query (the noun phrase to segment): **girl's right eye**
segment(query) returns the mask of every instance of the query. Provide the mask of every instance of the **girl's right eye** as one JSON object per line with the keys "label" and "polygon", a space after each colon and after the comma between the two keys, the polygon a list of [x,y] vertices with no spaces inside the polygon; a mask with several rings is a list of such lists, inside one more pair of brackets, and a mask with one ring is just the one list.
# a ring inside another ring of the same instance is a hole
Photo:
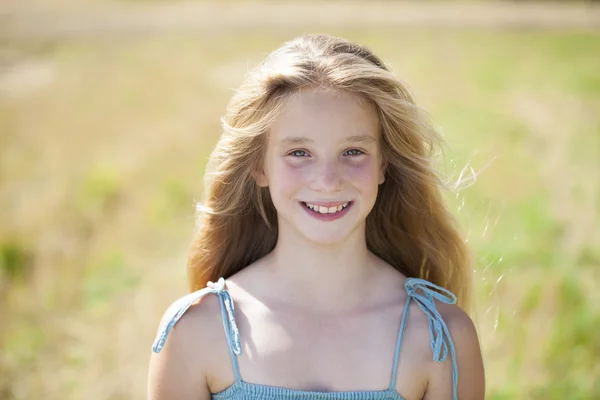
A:
{"label": "girl's right eye", "polygon": [[288,154],[295,157],[305,157],[309,154],[306,151],[302,150],[295,150],[291,152]]}

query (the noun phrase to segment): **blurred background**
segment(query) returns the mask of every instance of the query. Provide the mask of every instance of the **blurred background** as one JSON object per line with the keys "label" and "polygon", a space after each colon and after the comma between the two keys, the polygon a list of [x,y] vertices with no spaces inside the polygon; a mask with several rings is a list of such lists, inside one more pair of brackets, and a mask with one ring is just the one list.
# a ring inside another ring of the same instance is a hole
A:
{"label": "blurred background", "polygon": [[448,202],[460,221],[476,255],[474,320],[479,328],[486,366],[488,399],[600,399],[600,8],[591,2],[398,2],[234,1],[2,0],[0,4],[0,400],[43,399],[81,399],[96,400],[145,398],[150,349],[160,317],[169,304],[187,291],[185,273],[186,253],[194,228],[194,205],[202,197],[202,177],[206,160],[220,133],[219,118],[246,71],[283,42],[306,32],[327,32],[367,45],[385,60],[410,87],[421,105],[430,112],[448,144],[445,170],[450,177],[477,172],[477,182],[458,193],[447,193]]}

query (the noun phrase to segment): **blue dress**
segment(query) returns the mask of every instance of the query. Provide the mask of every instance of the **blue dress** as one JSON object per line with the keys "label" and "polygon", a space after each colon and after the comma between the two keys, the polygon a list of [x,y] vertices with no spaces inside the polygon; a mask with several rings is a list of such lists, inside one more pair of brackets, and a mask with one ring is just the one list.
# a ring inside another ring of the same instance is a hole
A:
{"label": "blue dress", "polygon": [[212,400],[248,400],[271,399],[307,400],[311,399],[326,400],[405,400],[395,389],[398,361],[410,304],[413,300],[428,317],[431,347],[434,361],[443,362],[450,354],[452,365],[453,391],[452,400],[458,400],[457,391],[458,373],[454,345],[447,326],[436,307],[434,299],[447,304],[456,304],[456,298],[454,294],[426,280],[415,278],[406,278],[405,289],[408,295],[403,314],[396,346],[389,388],[384,390],[325,392],[297,390],[251,383],[242,381],[237,358],[242,352],[240,338],[235,319],[234,303],[225,286],[225,281],[222,277],[215,283],[209,282],[206,287],[176,300],[167,310],[152,349],[155,353],[159,353],[163,347],[172,328],[193,303],[210,293],[219,296],[224,328],[227,339],[236,382],[222,391],[212,394]]}

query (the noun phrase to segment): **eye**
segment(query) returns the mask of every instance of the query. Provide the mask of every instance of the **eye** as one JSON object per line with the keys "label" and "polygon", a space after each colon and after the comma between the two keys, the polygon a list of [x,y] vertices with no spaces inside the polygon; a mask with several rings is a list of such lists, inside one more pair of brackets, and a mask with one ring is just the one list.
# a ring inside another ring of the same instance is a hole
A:
{"label": "eye", "polygon": [[295,150],[289,153],[289,155],[296,157],[304,157],[308,156],[308,153],[306,151],[302,150]]}
{"label": "eye", "polygon": [[356,149],[349,149],[343,154],[347,154],[351,156],[357,156],[365,154],[360,150]]}

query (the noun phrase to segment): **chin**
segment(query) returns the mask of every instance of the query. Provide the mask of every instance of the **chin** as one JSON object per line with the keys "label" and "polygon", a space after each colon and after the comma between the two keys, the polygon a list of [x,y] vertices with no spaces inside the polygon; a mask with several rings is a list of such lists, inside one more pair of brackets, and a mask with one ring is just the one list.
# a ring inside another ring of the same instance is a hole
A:
{"label": "chin", "polygon": [[342,226],[334,227],[314,226],[308,225],[310,226],[297,226],[296,231],[308,241],[313,243],[317,246],[324,247],[336,245],[349,241],[356,232],[357,227]]}

